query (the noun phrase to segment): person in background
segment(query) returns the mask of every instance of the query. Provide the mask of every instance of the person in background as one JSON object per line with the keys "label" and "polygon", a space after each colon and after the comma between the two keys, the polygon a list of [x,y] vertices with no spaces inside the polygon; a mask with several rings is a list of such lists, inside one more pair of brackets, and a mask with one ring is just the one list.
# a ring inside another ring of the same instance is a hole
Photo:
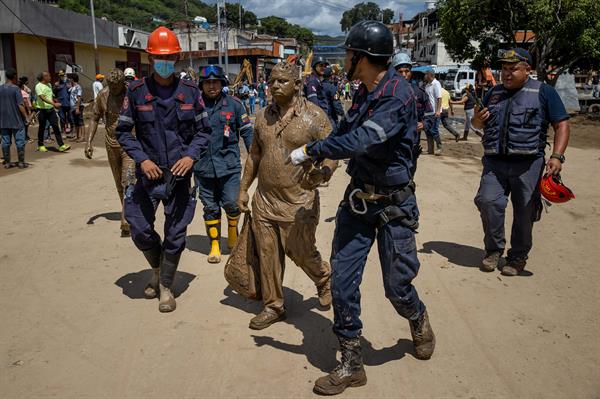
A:
{"label": "person in background", "polygon": [[29,124],[33,116],[33,109],[31,99],[31,89],[27,86],[28,82],[28,78],[25,76],[21,76],[18,82],[18,86],[21,91],[21,94],[23,98],[23,103],[27,114],[27,118],[23,120],[25,128],[25,138],[28,143],[34,142],[29,136],[28,133]]}
{"label": "person in background", "polygon": [[259,108],[263,108],[267,106],[267,87],[268,87],[264,79],[262,79],[257,89],[259,101]]}
{"label": "person in background", "polygon": [[60,104],[59,115],[62,131],[67,134],[67,138],[71,138],[71,126],[72,128],[71,110],[69,93],[70,89],[70,83],[63,69],[57,73],[59,78],[54,85],[54,92],[56,98]]}
{"label": "person in background", "polygon": [[62,138],[61,131],[58,121],[56,110],[59,110],[61,106],[60,103],[55,101],[52,89],[50,85],[51,77],[50,72],[44,71],[38,77],[38,82],[35,87],[36,98],[36,107],[39,111],[38,116],[39,123],[38,136],[38,152],[46,152],[48,151],[44,144],[44,132],[48,121],[55,135],[56,141],[59,146],[59,152],[64,152],[70,149],[70,145],[64,143]]}
{"label": "person in background", "polygon": [[94,100],[95,100],[99,92],[103,89],[103,85],[104,75],[102,74],[96,74],[96,79],[93,84],[93,96]]}
{"label": "person in background", "polygon": [[432,67],[428,67],[425,71],[425,75],[424,80],[426,84],[425,87],[425,91],[429,98],[433,112],[431,113],[426,113],[425,118],[426,131],[428,147],[428,154],[434,154],[434,141],[437,148],[435,150],[435,155],[438,156],[442,154],[442,144],[439,131],[439,125],[441,120],[442,106],[442,90],[441,85],[435,77],[434,69]]}
{"label": "person in background", "polygon": [[592,95],[595,99],[596,98],[600,96],[599,88],[600,78],[598,74],[599,73],[595,73],[592,78]]}
{"label": "person in background", "polygon": [[465,120],[463,135],[462,140],[467,142],[469,131],[472,129],[478,136],[482,137],[483,133],[477,129],[472,126],[471,120],[474,114],[475,98],[473,87],[469,82],[465,87],[462,92],[462,96],[461,100],[449,102],[452,104],[464,104]]}
{"label": "person in background", "polygon": [[250,90],[250,89],[246,81],[244,81],[243,84],[239,90],[239,97],[246,111],[246,113],[249,113],[249,108],[248,101]]}
{"label": "person in background", "polygon": [[441,89],[442,93],[442,105],[441,122],[444,127],[455,137],[455,141],[458,142],[460,138],[459,134],[449,122],[450,116],[454,117],[454,111],[452,107],[451,97],[448,91],[442,87]]}
{"label": "person in background", "polygon": [[250,115],[254,115],[255,111],[256,98],[258,94],[256,90],[255,85],[253,84],[250,89],[249,98],[248,97],[249,103]]}
{"label": "person in background", "polygon": [[345,95],[344,99],[347,100],[347,101],[352,99],[351,97],[351,93],[350,82],[348,81],[346,81],[344,85],[344,95]]}
{"label": "person in background", "polygon": [[79,75],[75,73],[70,76],[71,83],[70,96],[70,103],[72,111],[72,118],[75,131],[75,142],[83,142],[86,136],[85,131],[85,127],[83,115],[84,107],[82,100],[83,96],[82,88],[79,82]]}
{"label": "person in background", "polygon": [[129,67],[124,70],[124,75],[127,86],[129,83],[134,81],[137,80],[137,79],[134,68]]}
{"label": "person in background", "polygon": [[25,160],[25,133],[24,126],[29,122],[27,113],[22,98],[21,91],[17,85],[17,73],[15,69],[10,68],[5,71],[6,83],[0,87],[0,128],[4,168],[8,169],[14,166],[11,162],[11,155],[10,148],[14,137],[17,149],[18,157],[18,168],[25,168],[28,166]]}

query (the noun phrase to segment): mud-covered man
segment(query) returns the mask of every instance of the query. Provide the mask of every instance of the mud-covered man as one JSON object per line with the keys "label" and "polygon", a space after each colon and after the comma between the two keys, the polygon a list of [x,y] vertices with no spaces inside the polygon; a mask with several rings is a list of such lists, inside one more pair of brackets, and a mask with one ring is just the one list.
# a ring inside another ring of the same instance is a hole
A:
{"label": "mud-covered man", "polygon": [[[114,69],[109,72],[107,79],[107,86],[100,91],[94,102],[93,117],[90,128],[90,133],[87,139],[86,145],[84,153],[88,159],[92,159],[93,155],[93,150],[92,143],[96,134],[99,122],[103,117],[106,122],[105,125],[106,129],[105,144],[109,163],[113,176],[119,197],[122,205],[125,187],[135,183],[135,164],[131,158],[125,152],[117,140],[115,133],[118,121],[119,115],[127,89],[126,80],[123,72],[119,69]],[[121,236],[126,237],[130,235],[129,225],[125,220],[123,212],[121,212]]]}
{"label": "mud-covered man", "polygon": [[262,312],[251,320],[250,329],[263,329],[285,317],[282,285],[286,255],[302,268],[316,285],[321,307],[329,307],[331,302],[330,283],[330,265],[323,260],[315,244],[315,235],[319,217],[319,202],[318,185],[329,180],[337,165],[334,161],[325,160],[318,168],[291,165],[288,161],[289,155],[292,150],[311,141],[326,138],[331,131],[331,125],[327,116],[320,108],[298,95],[302,83],[295,65],[284,62],[276,65],[271,74],[269,84],[274,102],[257,115],[252,146],[243,174],[238,202],[241,211],[247,212],[249,199],[248,190],[254,179],[258,176],[258,185],[252,203],[252,229],[255,236],[260,265],[260,279],[264,308]]}

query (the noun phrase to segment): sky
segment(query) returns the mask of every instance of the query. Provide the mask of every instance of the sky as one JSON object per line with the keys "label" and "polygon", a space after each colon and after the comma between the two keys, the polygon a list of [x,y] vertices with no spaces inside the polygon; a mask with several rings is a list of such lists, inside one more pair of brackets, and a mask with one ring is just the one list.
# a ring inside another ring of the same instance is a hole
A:
{"label": "sky", "polygon": [[[426,6],[424,0],[400,0],[396,1],[384,0],[240,0],[243,7],[253,12],[260,18],[272,15],[284,18],[290,22],[309,28],[317,34],[324,34],[334,36],[342,35],[340,22],[343,12],[352,8],[356,4],[371,1],[377,3],[382,9],[389,8],[394,11],[394,21],[398,21],[400,11],[404,13],[404,19],[410,19],[418,12],[425,10]],[[233,4],[237,0],[229,0]]]}

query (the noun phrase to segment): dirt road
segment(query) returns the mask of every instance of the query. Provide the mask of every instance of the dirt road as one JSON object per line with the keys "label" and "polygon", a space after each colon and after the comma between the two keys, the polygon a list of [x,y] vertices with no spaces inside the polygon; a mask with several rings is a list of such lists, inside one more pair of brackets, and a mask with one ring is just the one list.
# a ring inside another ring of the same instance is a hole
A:
{"label": "dirt road", "polygon": [[[93,161],[83,159],[81,144],[67,154],[29,154],[32,167],[24,171],[0,171],[0,316],[0,397],[8,399],[41,398],[310,398],[313,381],[335,365],[336,342],[331,330],[332,311],[318,311],[314,287],[304,273],[289,262],[285,279],[288,320],[258,333],[247,328],[249,319],[261,309],[258,304],[242,299],[226,288],[221,265],[209,265],[206,261],[208,247],[199,207],[189,231],[188,244],[175,282],[179,305],[173,314],[159,314],[157,301],[142,299],[142,288],[149,274],[145,261],[129,239],[119,238],[119,204],[100,136]],[[438,346],[430,362],[414,359],[408,323],[397,316],[384,296],[376,249],[370,255],[362,287],[365,357],[369,382],[365,387],[348,390],[345,398],[600,398],[600,289],[600,244],[600,204],[598,200],[600,157],[600,125],[576,123],[573,129],[573,145],[569,148],[563,176],[578,197],[566,205],[554,206],[536,226],[528,276],[513,278],[479,272],[477,265],[482,255],[482,230],[473,200],[479,181],[481,148],[475,137],[462,143],[445,142],[446,152],[442,157],[422,156],[417,176],[421,226],[417,239],[422,267],[415,284],[428,307]],[[336,208],[348,178],[340,169],[329,188],[322,190],[322,219],[318,232],[318,244],[325,257],[329,256]]]}

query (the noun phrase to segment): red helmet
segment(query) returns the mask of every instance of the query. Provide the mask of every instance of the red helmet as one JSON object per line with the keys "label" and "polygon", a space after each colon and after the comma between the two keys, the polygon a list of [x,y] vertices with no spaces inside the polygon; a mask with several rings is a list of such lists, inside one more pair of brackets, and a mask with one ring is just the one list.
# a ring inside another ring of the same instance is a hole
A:
{"label": "red helmet", "polygon": [[542,177],[540,184],[540,188],[542,196],[547,200],[553,203],[562,203],[566,202],[575,197],[574,193],[567,187],[563,184],[560,175],[555,175],[547,174]]}
{"label": "red helmet", "polygon": [[174,32],[164,26],[160,26],[149,35],[146,50],[149,54],[160,55],[178,54],[182,51],[177,37]]}

